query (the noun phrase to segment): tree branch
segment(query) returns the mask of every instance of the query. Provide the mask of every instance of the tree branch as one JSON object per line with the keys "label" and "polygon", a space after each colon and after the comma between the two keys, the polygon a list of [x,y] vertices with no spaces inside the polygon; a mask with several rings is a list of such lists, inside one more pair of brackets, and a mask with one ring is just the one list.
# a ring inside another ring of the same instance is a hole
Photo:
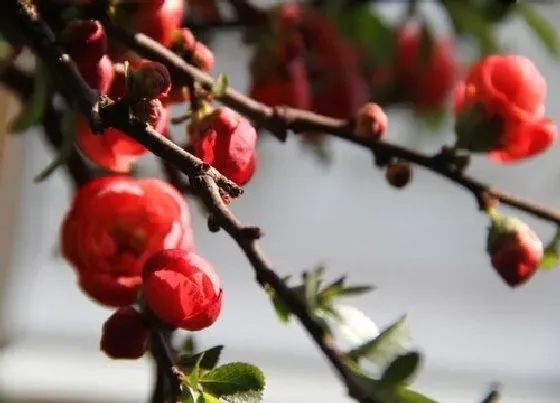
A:
{"label": "tree branch", "polygon": [[211,178],[205,175],[193,178],[192,183],[203,201],[210,209],[214,222],[222,228],[234,239],[249,261],[255,272],[257,282],[265,289],[270,287],[283,301],[298,319],[317,345],[333,366],[347,387],[349,396],[362,403],[375,403],[380,401],[369,396],[358,383],[357,379],[344,361],[343,355],[334,346],[330,337],[309,313],[306,305],[294,291],[285,284],[272,268],[258,245],[257,240],[261,234],[259,229],[243,225],[226,206],[219,195],[219,190]]}
{"label": "tree branch", "polygon": [[[251,99],[232,89],[228,89],[219,101],[246,116],[271,132],[281,140],[286,139],[288,129],[295,133],[316,132],[325,133],[353,143],[370,150],[377,156],[386,159],[394,158],[407,161],[427,169],[459,185],[472,193],[481,207],[487,206],[488,199],[493,199],[547,221],[560,225],[560,211],[510,194],[490,186],[457,170],[444,159],[441,154],[429,155],[385,141],[376,141],[375,139],[358,137],[353,131],[354,126],[353,122],[330,118],[307,111],[284,107],[270,107]],[[214,83],[212,77],[187,63],[178,56],[143,34],[133,34],[107,20],[103,23],[110,36],[145,57],[165,64],[180,81],[196,80],[205,90],[211,89]]]}

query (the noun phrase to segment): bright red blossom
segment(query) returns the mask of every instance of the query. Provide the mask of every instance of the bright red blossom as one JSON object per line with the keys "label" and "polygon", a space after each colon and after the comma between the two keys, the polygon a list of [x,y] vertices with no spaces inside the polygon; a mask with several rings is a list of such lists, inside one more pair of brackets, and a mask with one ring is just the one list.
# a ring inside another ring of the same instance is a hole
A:
{"label": "bright red blossom", "polygon": [[184,7],[184,0],[144,0],[138,3],[138,8],[133,17],[132,28],[149,36],[155,40],[168,47],[172,44],[173,36],[176,30],[180,28],[182,22]]}
{"label": "bright red blossom", "polygon": [[106,176],[91,182],[80,188],[75,196],[70,210],[67,214],[61,228],[62,253],[75,269],[81,289],[95,301],[108,306],[122,306],[134,303],[142,281],[141,274],[144,263],[152,254],[161,249],[170,248],[179,248],[190,250],[194,248],[194,242],[190,224],[190,212],[184,199],[171,185],[156,179],[146,179],[138,180],[124,176]]}
{"label": "bright red blossom", "polygon": [[149,333],[149,329],[143,321],[140,314],[131,306],[120,308],[107,319],[103,326],[100,344],[100,349],[106,353],[110,358],[117,359],[135,359],[139,358],[145,353],[147,346]]}
{"label": "bright red blossom", "polygon": [[207,327],[216,321],[221,310],[222,302],[222,292],[219,278],[213,269],[210,263],[194,253],[179,249],[160,251],[147,261],[143,273],[143,294],[148,305],[155,315],[168,325],[193,331],[200,330]]}
{"label": "bright red blossom", "polygon": [[[93,162],[113,172],[120,173],[126,173],[130,171],[132,165],[139,157],[148,151],[145,147],[130,137],[116,129],[112,128],[106,129],[103,134],[95,134],[92,132],[88,122],[84,117],[79,116],[76,122],[76,141],[79,149],[83,155]],[[150,122],[158,132],[165,135],[168,131],[169,119],[168,110],[164,107],[154,110],[150,109],[152,119]]]}
{"label": "bright red blossom", "polygon": [[411,100],[417,109],[423,110],[441,107],[454,87],[458,74],[458,62],[455,55],[452,40],[435,36],[431,46],[429,60],[423,61],[421,52],[422,40],[422,32],[418,26],[409,24],[399,29],[397,33],[397,51],[395,71],[396,78],[409,92]]}
{"label": "bright red blossom", "polygon": [[523,222],[519,220],[507,217],[503,217],[493,222],[489,232],[488,241],[488,251],[490,255],[492,265],[505,282],[511,287],[515,287],[524,284],[534,275],[540,264],[544,254],[543,244],[534,231]]}
{"label": "bright red blossom", "polygon": [[533,62],[525,57],[516,55],[497,55],[484,58],[471,68],[465,80],[456,88],[454,109],[458,119],[472,108],[480,108],[489,119],[498,119],[501,126],[487,150],[492,160],[502,163],[513,163],[543,152],[553,144],[556,138],[557,126],[551,119],[545,116],[546,81]]}
{"label": "bright red blossom", "polygon": [[248,120],[231,109],[224,107],[220,107],[201,119],[193,121],[189,128],[190,143],[194,146],[195,154],[206,163],[211,165],[228,178],[239,185],[243,185],[251,179],[256,167],[256,146],[257,134],[255,129]]}
{"label": "bright red blossom", "polygon": [[103,27],[99,21],[91,20],[74,20],[69,23],[62,34],[61,40],[63,43],[67,52],[71,56],[88,85],[97,90],[102,96],[107,94],[114,78],[114,72],[112,63],[107,54],[107,38]]}

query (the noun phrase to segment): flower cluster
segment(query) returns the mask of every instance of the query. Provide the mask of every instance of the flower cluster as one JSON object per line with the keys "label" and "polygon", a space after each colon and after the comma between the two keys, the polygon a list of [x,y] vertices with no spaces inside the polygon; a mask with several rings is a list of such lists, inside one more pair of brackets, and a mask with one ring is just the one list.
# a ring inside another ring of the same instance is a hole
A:
{"label": "flower cluster", "polygon": [[147,325],[144,318],[133,305],[139,304],[141,296],[150,310],[167,327],[200,330],[215,322],[221,309],[222,293],[219,280],[210,263],[196,254],[188,206],[184,198],[171,185],[156,179],[135,179],[125,176],[106,176],[82,186],[76,194],[62,225],[61,240],[63,254],[73,267],[80,287],[92,300],[106,306],[120,308],[104,325],[101,347],[109,356],[117,358],[136,358],[144,353],[147,336]]}

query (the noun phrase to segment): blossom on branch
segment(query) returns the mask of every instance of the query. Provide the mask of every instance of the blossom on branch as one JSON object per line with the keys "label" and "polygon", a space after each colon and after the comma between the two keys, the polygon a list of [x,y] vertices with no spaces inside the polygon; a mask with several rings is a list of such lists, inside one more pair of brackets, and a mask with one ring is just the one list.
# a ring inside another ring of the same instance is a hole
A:
{"label": "blossom on branch", "polygon": [[63,255],[72,265],[78,277],[80,287],[87,295],[100,304],[117,307],[131,304],[136,301],[142,280],[141,274],[145,261],[158,250],[168,248],[180,248],[191,251],[195,246],[190,222],[190,213],[186,201],[171,185],[156,179],[144,179],[138,180],[124,176],[106,176],[89,183],[79,189],[63,222],[61,232],[61,245]]}

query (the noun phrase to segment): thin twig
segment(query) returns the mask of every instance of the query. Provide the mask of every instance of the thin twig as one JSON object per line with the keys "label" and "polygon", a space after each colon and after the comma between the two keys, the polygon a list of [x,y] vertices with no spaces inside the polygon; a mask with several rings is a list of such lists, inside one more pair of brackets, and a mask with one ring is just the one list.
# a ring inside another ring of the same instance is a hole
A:
{"label": "thin twig", "polygon": [[203,201],[210,209],[214,222],[222,228],[234,239],[249,261],[255,272],[257,282],[266,289],[270,287],[290,309],[290,310],[298,319],[320,349],[330,362],[346,385],[349,395],[359,402],[364,403],[374,403],[379,400],[373,398],[357,383],[357,379],[345,363],[343,357],[333,344],[331,339],[309,313],[306,305],[294,291],[285,284],[272,268],[258,245],[257,240],[262,233],[258,228],[245,226],[236,218],[221,199],[218,188],[210,177],[206,175],[195,177],[191,182]]}
{"label": "thin twig", "polygon": [[[359,137],[354,134],[352,122],[332,118],[316,114],[309,111],[280,107],[273,108],[258,102],[232,89],[228,89],[219,101],[251,119],[283,140],[289,129],[296,133],[319,132],[328,134],[356,144],[386,158],[396,158],[416,164],[442,176],[468,190],[474,195],[480,206],[485,207],[483,201],[490,198],[553,223],[560,224],[560,211],[510,194],[490,186],[470,176],[464,174],[443,161],[440,154],[432,155],[424,154],[415,150],[385,141]],[[107,20],[103,23],[110,36],[145,57],[165,64],[178,79],[184,82],[194,79],[205,89],[210,90],[214,83],[213,78],[185,61],[150,38],[142,34],[133,34]]]}

